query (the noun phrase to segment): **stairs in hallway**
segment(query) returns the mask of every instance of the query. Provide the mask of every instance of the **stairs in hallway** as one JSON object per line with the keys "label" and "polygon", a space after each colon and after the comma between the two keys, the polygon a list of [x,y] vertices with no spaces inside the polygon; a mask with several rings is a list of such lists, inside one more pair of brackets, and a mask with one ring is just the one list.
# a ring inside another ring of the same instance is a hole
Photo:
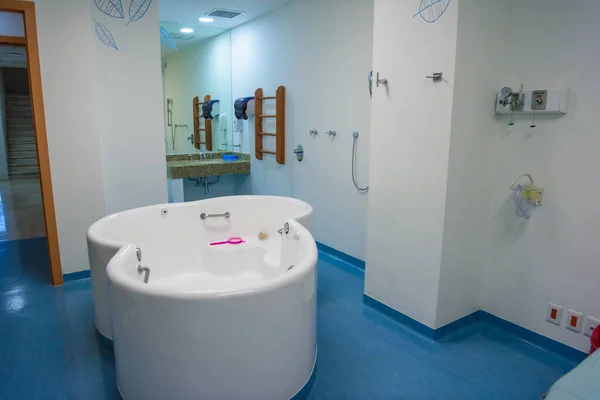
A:
{"label": "stairs in hallway", "polygon": [[31,103],[29,95],[19,95],[9,94],[6,96],[7,134],[8,166],[10,179],[33,178],[38,178],[39,176],[36,146]]}

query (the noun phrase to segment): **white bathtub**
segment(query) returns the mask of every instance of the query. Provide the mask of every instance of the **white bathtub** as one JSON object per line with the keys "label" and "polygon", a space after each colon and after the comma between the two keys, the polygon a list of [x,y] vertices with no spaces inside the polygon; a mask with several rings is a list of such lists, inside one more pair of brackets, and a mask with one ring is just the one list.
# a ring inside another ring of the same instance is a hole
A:
{"label": "white bathtub", "polygon": [[[310,232],[312,207],[296,199],[262,196],[240,196],[147,207],[112,215],[97,222],[87,231],[97,328],[106,338],[113,338],[119,389],[124,399],[288,399],[298,393],[310,379],[316,358],[316,245]],[[209,246],[209,242],[225,239],[240,235],[246,242],[239,245]],[[146,285],[137,269],[140,264],[151,269],[149,281]],[[230,212],[230,218],[200,219],[200,213],[219,214]],[[269,240],[258,241],[258,231],[268,232]],[[277,231],[287,223],[289,231],[280,235]],[[141,248],[142,262],[138,262],[136,248]]]}
{"label": "white bathtub", "polygon": [[[267,232],[271,238],[278,238],[277,229],[280,229],[287,218],[292,218],[299,222],[312,233],[312,207],[306,203],[296,199],[272,196],[232,196],[191,202],[159,205],[130,210],[108,216],[94,223],[87,232],[88,253],[94,300],[95,322],[97,330],[106,338],[112,340],[107,294],[106,267],[113,256],[126,244],[133,244],[141,248],[144,259],[153,259],[160,264],[188,262],[199,243],[205,243],[206,239],[219,240],[229,235],[256,235],[258,229]],[[209,214],[229,211],[232,217],[226,225],[213,220],[200,221],[200,216],[202,212]]]}

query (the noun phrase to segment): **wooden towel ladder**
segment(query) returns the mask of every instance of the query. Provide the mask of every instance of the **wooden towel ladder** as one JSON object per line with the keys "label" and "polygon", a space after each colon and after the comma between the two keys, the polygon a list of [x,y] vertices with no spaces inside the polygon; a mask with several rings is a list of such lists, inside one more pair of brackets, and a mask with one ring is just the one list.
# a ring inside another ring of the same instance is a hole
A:
{"label": "wooden towel ladder", "polygon": [[[263,160],[263,154],[270,154],[275,155],[276,161],[280,164],[285,164],[285,86],[279,86],[275,96],[263,96],[263,91],[261,87],[255,91],[255,157],[259,160]],[[274,136],[276,141],[276,151],[263,150],[263,136]],[[266,132],[263,131],[263,118],[274,118],[276,121],[276,128],[274,133]],[[263,100],[275,100],[275,114],[263,114]]]}

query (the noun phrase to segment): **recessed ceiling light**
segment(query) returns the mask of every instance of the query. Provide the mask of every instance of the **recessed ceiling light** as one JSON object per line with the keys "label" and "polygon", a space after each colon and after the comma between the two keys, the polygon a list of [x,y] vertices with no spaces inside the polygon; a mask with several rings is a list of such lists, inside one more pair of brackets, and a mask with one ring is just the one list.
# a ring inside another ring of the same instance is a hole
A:
{"label": "recessed ceiling light", "polygon": [[182,28],[181,27],[180,32],[185,33],[192,33],[195,31],[191,28]]}
{"label": "recessed ceiling light", "polygon": [[215,20],[213,18],[205,17],[200,17],[199,20],[200,22],[207,23],[211,23]]}

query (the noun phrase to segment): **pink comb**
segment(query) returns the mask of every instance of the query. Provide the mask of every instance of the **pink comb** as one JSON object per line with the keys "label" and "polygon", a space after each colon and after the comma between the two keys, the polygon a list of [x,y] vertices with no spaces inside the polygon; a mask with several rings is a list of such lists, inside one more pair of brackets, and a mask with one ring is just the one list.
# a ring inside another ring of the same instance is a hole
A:
{"label": "pink comb", "polygon": [[211,242],[210,245],[211,246],[229,244],[236,245],[246,242],[240,237],[230,237],[229,239],[225,241]]}

